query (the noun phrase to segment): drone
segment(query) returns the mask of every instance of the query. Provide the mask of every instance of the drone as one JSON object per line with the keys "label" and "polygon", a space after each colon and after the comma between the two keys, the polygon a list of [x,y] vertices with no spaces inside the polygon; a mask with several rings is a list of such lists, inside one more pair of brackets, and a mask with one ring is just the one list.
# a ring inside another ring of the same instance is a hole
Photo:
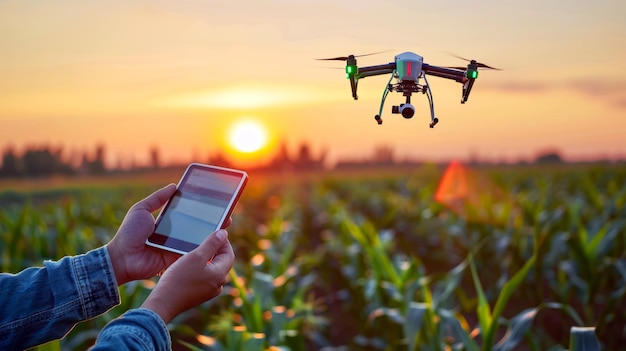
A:
{"label": "drone", "polygon": [[[379,125],[383,122],[381,117],[386,98],[389,92],[401,92],[407,101],[403,104],[392,106],[392,114],[401,114],[403,118],[410,119],[415,115],[415,108],[411,103],[411,97],[413,93],[422,93],[428,97],[431,117],[430,128],[434,127],[439,121],[435,116],[432,93],[427,79],[428,75],[454,80],[462,84],[462,94],[461,101],[462,105],[467,101],[478,74],[478,68],[500,70],[479,62],[454,55],[458,58],[469,62],[466,67],[436,66],[424,63],[423,57],[411,52],[404,52],[395,56],[394,61],[386,64],[362,67],[358,67],[356,57],[373,55],[378,53],[359,55],[351,55],[344,57],[324,58],[318,60],[337,60],[346,62],[346,78],[349,79],[353,98],[357,100],[357,89],[359,79],[374,76],[387,74],[391,75],[383,94],[379,112],[375,118]],[[423,83],[419,82],[423,78]]]}

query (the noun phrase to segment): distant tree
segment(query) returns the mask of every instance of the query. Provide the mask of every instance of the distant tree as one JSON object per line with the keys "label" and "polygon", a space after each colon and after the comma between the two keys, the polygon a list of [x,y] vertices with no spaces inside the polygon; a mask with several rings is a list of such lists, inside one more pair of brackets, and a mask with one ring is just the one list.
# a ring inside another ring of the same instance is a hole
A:
{"label": "distant tree", "polygon": [[297,158],[293,162],[296,171],[303,171],[319,169],[323,168],[323,162],[326,156],[325,152],[317,159],[313,157],[310,147],[307,142],[302,142],[299,147],[297,154]]}
{"label": "distant tree", "polygon": [[276,155],[275,160],[278,164],[287,164],[291,162],[291,158],[289,154],[287,146],[285,142],[282,142],[280,146]]}
{"label": "distant tree", "polygon": [[277,151],[275,155],[270,162],[268,167],[270,170],[284,172],[293,170],[293,164],[286,144],[283,140],[279,146]]}
{"label": "distant tree", "polygon": [[106,172],[105,161],[106,150],[104,145],[100,144],[96,146],[96,149],[93,158],[89,157],[88,153],[84,153],[82,158],[82,162],[80,168],[82,172],[95,175],[99,174],[103,174]]}
{"label": "distant tree", "polygon": [[28,176],[43,177],[62,173],[66,170],[61,158],[62,150],[61,148],[56,149],[52,149],[49,147],[42,147],[40,148],[30,148],[26,150],[22,156],[22,162],[24,169],[24,174]]}
{"label": "distant tree", "polygon": [[3,154],[2,159],[2,166],[0,169],[0,177],[17,177],[21,175],[22,171],[21,169],[20,160],[15,153],[12,147],[8,147]]}
{"label": "distant tree", "polygon": [[157,169],[161,166],[160,161],[160,153],[158,147],[155,146],[150,149],[150,154],[151,166],[153,169]]}
{"label": "distant tree", "polygon": [[105,173],[106,169],[105,164],[105,160],[106,152],[104,144],[100,144],[96,146],[95,158],[94,163],[92,170],[94,174],[100,174]]}
{"label": "distant tree", "polygon": [[392,147],[382,145],[384,146],[379,146],[374,149],[373,162],[379,164],[390,164],[394,163],[394,152]]}
{"label": "distant tree", "polygon": [[314,161],[312,157],[309,145],[305,142],[302,142],[299,147],[296,158],[294,162],[297,170],[308,170],[312,168]]}
{"label": "distant tree", "polygon": [[563,161],[560,155],[555,151],[550,151],[552,152],[547,152],[539,154],[536,159],[535,162],[541,164],[549,164],[562,163]]}

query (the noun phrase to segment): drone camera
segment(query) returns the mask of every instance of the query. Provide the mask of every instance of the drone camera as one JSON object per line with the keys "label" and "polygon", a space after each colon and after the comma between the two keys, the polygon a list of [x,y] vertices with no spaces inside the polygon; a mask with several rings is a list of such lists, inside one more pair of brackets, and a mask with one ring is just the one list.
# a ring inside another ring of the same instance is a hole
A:
{"label": "drone camera", "polygon": [[415,109],[413,105],[409,103],[404,103],[406,104],[401,104],[398,106],[392,106],[392,113],[395,114],[401,114],[404,118],[409,119],[413,117],[415,113]]}

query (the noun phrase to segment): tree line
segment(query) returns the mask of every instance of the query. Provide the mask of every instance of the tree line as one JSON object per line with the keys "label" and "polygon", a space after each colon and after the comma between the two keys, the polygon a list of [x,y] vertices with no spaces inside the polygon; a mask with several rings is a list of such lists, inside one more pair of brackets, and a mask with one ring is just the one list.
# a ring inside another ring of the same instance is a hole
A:
{"label": "tree line", "polygon": [[[155,170],[161,168],[182,166],[176,164],[166,165],[162,163],[159,150],[153,147],[149,151],[149,160],[147,165],[141,165],[134,163],[125,166],[107,167],[106,158],[106,149],[104,145],[97,145],[92,152],[82,152],[78,155],[75,153],[68,156],[61,147],[45,146],[28,146],[20,154],[14,147],[7,147],[2,153],[0,164],[0,178],[38,178],[54,176],[102,175],[104,174]],[[266,164],[257,166],[257,170],[302,171],[318,170],[325,168],[326,151],[315,156],[308,143],[302,142],[295,153],[290,153],[285,143],[279,147],[274,157]],[[234,163],[220,151],[200,160],[194,160],[194,162],[201,162],[226,167],[235,167]]]}
{"label": "tree line", "polygon": [[[102,175],[112,173],[147,171],[170,167],[185,167],[180,164],[162,164],[159,148],[153,147],[149,149],[149,159],[147,164],[140,165],[133,162],[129,165],[113,167],[107,167],[106,160],[106,146],[99,144],[92,151],[74,152],[69,156],[64,152],[63,147],[43,146],[29,146],[19,153],[12,147],[7,147],[2,153],[0,167],[0,178],[45,177],[55,176]],[[265,164],[256,166],[253,170],[273,172],[296,172],[321,170],[330,168],[326,161],[327,152],[323,150],[317,154],[313,152],[311,146],[306,142],[301,142],[292,153],[283,141],[278,147],[273,157]],[[420,164],[420,160],[410,160],[398,161],[391,146],[381,145],[375,147],[372,154],[366,158],[339,160],[331,169],[359,169],[377,167],[410,167]],[[237,167],[221,150],[202,159],[192,161],[227,167]],[[558,152],[552,150],[541,153],[530,163],[543,164],[563,162]],[[470,160],[469,164],[482,163],[477,160]]]}
{"label": "tree line", "polygon": [[105,147],[99,144],[91,155],[86,152],[82,154],[80,160],[64,157],[63,147],[39,146],[28,147],[20,154],[13,147],[9,147],[4,150],[2,154],[0,172],[0,177],[8,178],[31,177],[47,177],[57,175],[62,175],[69,176],[79,174],[103,174],[107,172],[105,165]]}

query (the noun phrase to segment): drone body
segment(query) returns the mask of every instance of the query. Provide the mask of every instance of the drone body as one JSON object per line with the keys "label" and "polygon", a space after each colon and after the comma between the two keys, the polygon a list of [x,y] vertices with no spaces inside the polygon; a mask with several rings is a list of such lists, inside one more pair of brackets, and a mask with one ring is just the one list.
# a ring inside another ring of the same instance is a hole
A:
{"label": "drone body", "polygon": [[346,78],[349,79],[353,98],[358,100],[357,91],[359,79],[384,74],[390,74],[391,76],[383,94],[379,113],[375,117],[378,124],[382,124],[382,111],[388,92],[401,92],[406,98],[406,102],[397,106],[392,106],[392,113],[399,114],[408,119],[414,117],[415,109],[411,102],[412,93],[422,93],[428,97],[431,115],[431,129],[439,122],[435,116],[432,93],[427,80],[427,75],[454,80],[462,84],[462,92],[461,103],[466,103],[478,74],[478,68],[497,69],[475,61],[462,58],[470,63],[465,67],[455,67],[435,66],[424,63],[423,57],[411,52],[405,52],[394,56],[394,62],[386,64],[362,67],[358,67],[355,55],[325,59],[321,60],[337,60],[346,61]]}
{"label": "drone body", "polygon": [[417,82],[419,78],[422,73],[423,57],[413,53],[409,52],[405,52],[395,56],[394,60],[396,63],[397,80],[401,82],[410,81]]}

